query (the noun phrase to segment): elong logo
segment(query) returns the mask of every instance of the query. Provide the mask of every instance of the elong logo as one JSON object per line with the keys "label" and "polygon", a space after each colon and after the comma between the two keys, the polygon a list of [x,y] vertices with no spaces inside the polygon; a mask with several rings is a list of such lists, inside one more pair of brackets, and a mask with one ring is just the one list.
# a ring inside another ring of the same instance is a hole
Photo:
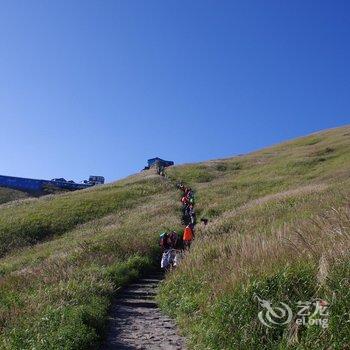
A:
{"label": "elong logo", "polygon": [[[328,328],[328,317],[329,315],[328,310],[329,304],[327,301],[320,299],[315,299],[311,301],[298,301],[296,305],[299,310],[298,311],[295,316],[295,323],[299,325],[310,326],[317,325],[323,328]],[[289,324],[293,318],[293,312],[291,308],[288,304],[281,302],[277,305],[273,305],[271,301],[260,298],[257,294],[253,298],[257,300],[262,310],[258,312],[258,317],[261,323],[268,328],[272,328],[275,326],[279,326]]]}
{"label": "elong logo", "polygon": [[272,306],[272,303],[270,301],[262,299],[257,295],[255,295],[255,298],[263,309],[258,313],[258,317],[261,323],[267,327],[271,328],[275,325],[284,325],[290,323],[293,317],[293,313],[290,307],[286,303],[280,302],[280,306]]}

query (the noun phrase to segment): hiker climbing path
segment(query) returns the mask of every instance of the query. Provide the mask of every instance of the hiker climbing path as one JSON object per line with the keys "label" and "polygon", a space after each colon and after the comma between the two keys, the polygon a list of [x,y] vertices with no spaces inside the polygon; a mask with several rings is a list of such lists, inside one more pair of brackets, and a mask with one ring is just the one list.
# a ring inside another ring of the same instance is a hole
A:
{"label": "hiker climbing path", "polygon": [[[167,350],[182,350],[186,349],[184,338],[179,335],[175,323],[168,317],[162,314],[156,303],[155,299],[157,288],[163,276],[162,274],[154,274],[154,275],[143,278],[125,288],[115,299],[110,313],[107,336],[102,348],[109,350],[115,349],[122,350],[143,349],[156,350],[160,349]],[[183,197],[181,201],[183,205],[183,210],[182,222],[186,225],[186,231],[191,227],[190,235],[195,225],[195,215],[193,207],[194,203],[194,198],[192,190],[182,185],[176,184],[176,188],[180,189],[183,193]],[[164,169],[156,171],[159,175],[166,177]],[[163,251],[162,265],[163,265],[165,252]],[[168,266],[161,266],[168,271]],[[178,237],[176,231],[174,236]],[[190,241],[187,247],[189,250]]]}
{"label": "hiker climbing path", "polygon": [[107,350],[116,349],[120,350],[143,349],[154,349],[175,350],[186,349],[184,339],[177,333],[177,329],[173,321],[168,317],[162,314],[155,301],[156,289],[163,275],[152,275],[142,279],[130,285],[116,298],[110,314],[109,325],[106,341],[102,348]]}

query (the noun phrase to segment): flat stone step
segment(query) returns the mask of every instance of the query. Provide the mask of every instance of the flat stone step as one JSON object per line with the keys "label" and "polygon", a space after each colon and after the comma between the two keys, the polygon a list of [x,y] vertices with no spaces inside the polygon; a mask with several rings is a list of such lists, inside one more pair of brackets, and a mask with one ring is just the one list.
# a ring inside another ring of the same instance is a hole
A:
{"label": "flat stone step", "polygon": [[146,293],[155,295],[156,294],[156,290],[153,288],[136,288],[128,287],[123,290],[123,292],[139,294]]}
{"label": "flat stone step", "polygon": [[138,308],[157,308],[158,306],[156,302],[143,299],[120,299],[118,303],[120,305],[128,306]]}
{"label": "flat stone step", "polygon": [[154,284],[140,283],[136,283],[129,286],[131,287],[128,288],[139,289],[154,289],[158,287],[158,284]]}
{"label": "flat stone step", "polygon": [[141,279],[140,278],[139,283],[153,283],[158,284],[161,280],[159,277],[158,279],[152,278],[149,278],[145,279]]}
{"label": "flat stone step", "polygon": [[119,295],[118,298],[119,299],[124,299],[122,298],[133,299],[131,298],[138,299],[155,299],[153,298],[157,295],[154,293],[141,292],[129,291],[131,292],[126,291]]}

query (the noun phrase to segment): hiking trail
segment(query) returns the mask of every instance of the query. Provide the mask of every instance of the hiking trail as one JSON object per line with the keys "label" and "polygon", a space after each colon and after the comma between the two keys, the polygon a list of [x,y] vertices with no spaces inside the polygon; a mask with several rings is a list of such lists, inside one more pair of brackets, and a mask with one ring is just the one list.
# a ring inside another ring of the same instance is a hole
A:
{"label": "hiking trail", "polygon": [[[133,350],[137,349],[144,350],[186,350],[185,339],[179,335],[177,327],[174,321],[170,318],[162,313],[155,300],[157,288],[164,276],[161,272],[152,274],[142,278],[124,288],[113,300],[108,319],[107,331],[105,341],[102,345],[101,350]],[[164,170],[162,174],[157,173],[171,183],[174,182],[165,175]]]}
{"label": "hiking trail", "polygon": [[155,301],[156,290],[159,283],[163,277],[161,274],[154,274],[140,279],[127,287],[116,297],[111,308],[108,323],[109,323],[105,342],[100,349],[112,350],[116,349],[120,350],[145,349],[181,350],[186,349],[184,338],[179,335],[175,323],[167,315],[162,314]]}

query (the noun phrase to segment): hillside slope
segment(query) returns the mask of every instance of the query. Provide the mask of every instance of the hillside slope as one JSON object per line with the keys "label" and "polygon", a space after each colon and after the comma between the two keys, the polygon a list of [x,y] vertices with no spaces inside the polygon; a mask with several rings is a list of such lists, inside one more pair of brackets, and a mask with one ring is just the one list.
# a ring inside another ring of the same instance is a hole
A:
{"label": "hillside slope", "polygon": [[[348,325],[348,311],[350,307],[350,262],[349,258],[350,238],[350,127],[344,127],[315,134],[243,156],[234,158],[178,167],[168,170],[168,175],[175,179],[183,179],[197,190],[197,206],[199,214],[210,219],[210,225],[199,227],[195,245],[180,268],[170,275],[163,287],[159,299],[164,309],[178,319],[193,349],[282,349],[287,348],[310,349],[342,349],[350,345],[350,329]],[[314,303],[317,297],[329,303],[328,327],[297,325],[298,301]],[[292,308],[294,318],[290,323],[269,328],[259,322],[258,313],[263,309],[256,298],[273,301],[278,307],[282,301]]]}
{"label": "hillside slope", "polygon": [[[159,298],[162,307],[178,319],[193,349],[240,349],[273,348],[298,344],[305,348],[316,339],[324,340],[334,346],[349,338],[348,331],[338,325],[337,317],[341,318],[350,298],[342,294],[348,292],[347,263],[349,216],[346,206],[350,182],[350,126],[316,134],[244,156],[190,165],[172,167],[166,174],[175,181],[183,180],[196,190],[198,216],[210,218],[209,225],[198,229],[196,242],[179,269],[168,275]],[[170,229],[179,229],[179,193],[169,181],[147,171],[112,184],[77,192],[20,201],[0,206],[0,264],[1,282],[0,305],[0,347],[6,349],[71,349],[96,348],[103,331],[111,297],[123,285],[136,278],[158,259],[158,232]],[[320,335],[317,329],[299,329],[293,334],[301,343],[291,343],[287,327],[266,331],[257,320],[258,306],[250,300],[255,292],[261,296],[279,301],[302,300],[316,294],[327,299],[330,293],[335,293],[334,316],[331,320],[331,326]],[[325,277],[321,285],[316,278],[319,266],[323,267]],[[307,236],[307,245],[293,236],[296,230]],[[340,228],[325,237],[319,232],[329,232],[330,227]],[[343,279],[342,290],[336,289],[338,279]],[[333,249],[337,249],[337,261],[332,261]]]}

